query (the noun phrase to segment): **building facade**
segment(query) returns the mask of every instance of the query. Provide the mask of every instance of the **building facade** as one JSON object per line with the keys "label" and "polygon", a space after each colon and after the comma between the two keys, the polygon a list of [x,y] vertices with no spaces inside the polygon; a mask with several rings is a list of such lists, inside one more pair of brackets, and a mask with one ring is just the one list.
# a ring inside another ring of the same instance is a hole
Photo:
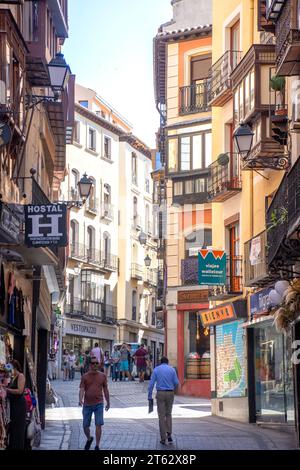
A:
{"label": "building facade", "polygon": [[182,0],[178,2],[173,2],[173,20],[161,26],[154,40],[154,77],[156,105],[161,117],[161,125],[158,135],[159,148],[162,167],[158,168],[154,176],[158,203],[159,233],[159,245],[158,252],[164,266],[163,271],[164,283],[161,287],[165,313],[167,355],[172,365],[177,367],[180,384],[180,393],[210,397],[210,375],[209,370],[210,348],[208,331],[201,326],[199,312],[208,307],[208,291],[206,287],[199,287],[197,277],[197,254],[199,249],[211,246],[211,206],[207,201],[207,184],[211,159],[211,109],[208,103],[208,79],[211,62],[212,47],[211,2],[191,2]]}

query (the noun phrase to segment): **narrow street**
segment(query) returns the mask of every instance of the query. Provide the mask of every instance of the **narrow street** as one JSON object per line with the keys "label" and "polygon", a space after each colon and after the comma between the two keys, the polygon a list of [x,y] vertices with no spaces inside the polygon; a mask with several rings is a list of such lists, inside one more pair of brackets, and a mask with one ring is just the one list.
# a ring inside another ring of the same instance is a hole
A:
{"label": "narrow street", "polygon": [[[174,444],[166,447],[159,444],[158,424],[156,406],[152,414],[148,414],[147,390],[148,382],[141,384],[137,382],[120,382],[114,383],[110,381],[109,386],[111,398],[111,408],[105,415],[105,421],[100,448],[104,450],[239,450],[284,450],[296,448],[291,437],[288,433],[262,428],[255,425],[239,423],[211,416],[211,406],[209,400],[187,397],[176,396],[173,411],[173,432]],[[79,379],[75,378],[74,382],[53,381],[52,385],[59,399],[59,406],[47,409],[46,416],[46,428],[43,432],[41,445],[38,450],[79,450],[84,448],[85,438],[82,427],[81,409],[78,405],[78,397]],[[92,424],[92,435],[94,435],[94,428]]]}

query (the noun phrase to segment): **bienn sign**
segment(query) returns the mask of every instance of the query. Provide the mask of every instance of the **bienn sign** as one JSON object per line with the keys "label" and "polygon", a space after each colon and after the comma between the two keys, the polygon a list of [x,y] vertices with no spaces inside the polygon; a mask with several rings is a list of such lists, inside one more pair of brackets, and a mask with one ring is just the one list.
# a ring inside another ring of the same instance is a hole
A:
{"label": "bienn sign", "polygon": [[63,204],[48,204],[46,205],[27,205],[24,207],[25,211],[25,242],[26,246],[31,247],[64,246],[67,246],[68,242],[67,237],[67,207]]}

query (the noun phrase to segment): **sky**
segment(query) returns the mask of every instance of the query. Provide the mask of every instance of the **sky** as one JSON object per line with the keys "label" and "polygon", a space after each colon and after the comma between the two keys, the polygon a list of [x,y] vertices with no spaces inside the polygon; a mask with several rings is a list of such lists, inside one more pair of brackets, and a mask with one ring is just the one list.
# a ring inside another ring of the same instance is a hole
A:
{"label": "sky", "polygon": [[128,120],[133,124],[133,133],[151,147],[155,148],[155,133],[159,126],[159,115],[155,108],[153,78],[153,39],[160,25],[172,19],[172,13],[171,0],[69,0],[69,36],[63,48],[65,58],[76,78],[77,83],[94,90],[107,101]]}

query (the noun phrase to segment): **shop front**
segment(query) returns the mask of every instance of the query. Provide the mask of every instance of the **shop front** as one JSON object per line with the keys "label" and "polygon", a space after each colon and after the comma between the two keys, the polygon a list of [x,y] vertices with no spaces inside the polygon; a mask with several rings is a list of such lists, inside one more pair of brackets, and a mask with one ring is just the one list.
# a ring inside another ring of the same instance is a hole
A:
{"label": "shop front", "polygon": [[227,303],[201,313],[201,320],[203,327],[210,328],[211,360],[211,385],[212,413],[215,415],[248,423],[247,371],[247,340],[243,325],[247,317],[247,302],[243,298],[232,302]]}
{"label": "shop front", "polygon": [[81,351],[84,352],[93,348],[96,342],[105,351],[111,352],[113,343],[117,342],[117,333],[116,326],[112,325],[105,325],[100,323],[81,320],[77,320],[64,317],[66,318],[62,318],[62,337],[60,355],[60,365],[63,352],[65,349],[72,350],[78,356]]}
{"label": "shop front", "polygon": [[179,389],[179,393],[183,395],[195,396],[209,398],[211,390],[210,385],[210,344],[209,329],[202,326],[200,319],[200,312],[209,307],[208,300],[208,291],[201,289],[188,291],[189,290],[178,291],[177,296],[177,360],[178,376],[180,384]]}

